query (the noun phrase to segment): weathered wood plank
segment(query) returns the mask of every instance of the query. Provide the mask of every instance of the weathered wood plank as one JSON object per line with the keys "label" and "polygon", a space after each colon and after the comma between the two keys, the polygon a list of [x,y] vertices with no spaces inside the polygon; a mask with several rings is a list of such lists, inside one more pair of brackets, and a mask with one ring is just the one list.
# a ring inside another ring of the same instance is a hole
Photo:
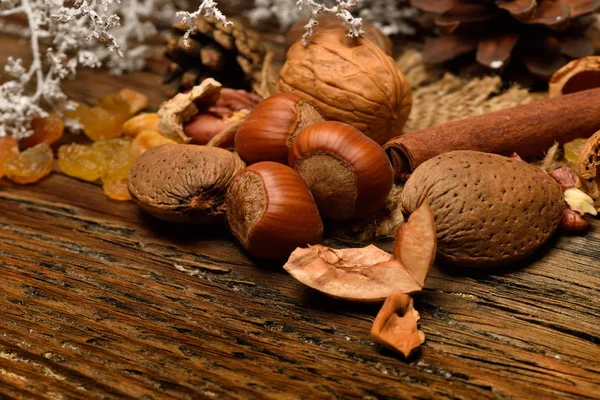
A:
{"label": "weathered wood plank", "polygon": [[[427,339],[421,351],[406,362],[374,346],[368,335],[377,307],[332,300],[302,286],[282,270],[280,264],[266,264],[250,259],[223,227],[191,227],[162,223],[140,212],[134,204],[110,201],[97,185],[81,182],[56,173],[36,185],[20,186],[0,180],[0,398],[128,399],[195,398],[546,398],[600,398],[600,299],[600,221],[593,219],[591,229],[583,236],[557,236],[528,263],[491,271],[456,270],[437,264],[415,303]],[[158,74],[160,63],[153,64],[154,71],[116,78],[102,72],[88,71],[65,87],[75,99],[92,102],[98,97],[129,86],[148,94],[155,109],[165,97]],[[0,56],[26,54],[27,48],[12,39],[1,38]],[[332,245],[361,245],[351,237],[327,238]],[[390,241],[378,245],[391,251]]]}

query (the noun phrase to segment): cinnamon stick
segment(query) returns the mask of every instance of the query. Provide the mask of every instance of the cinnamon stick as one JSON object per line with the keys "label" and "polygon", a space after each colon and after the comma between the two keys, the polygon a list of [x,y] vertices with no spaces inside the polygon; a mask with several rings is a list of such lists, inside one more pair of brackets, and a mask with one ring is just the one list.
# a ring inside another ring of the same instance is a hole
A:
{"label": "cinnamon stick", "polygon": [[393,165],[396,178],[403,179],[419,165],[429,159],[443,153],[455,150],[472,150],[505,155],[509,155],[515,152],[524,157],[539,154],[551,147],[555,141],[562,144],[577,138],[588,137],[600,129],[600,88],[588,90],[528,104],[427,128],[393,138],[383,146]]}

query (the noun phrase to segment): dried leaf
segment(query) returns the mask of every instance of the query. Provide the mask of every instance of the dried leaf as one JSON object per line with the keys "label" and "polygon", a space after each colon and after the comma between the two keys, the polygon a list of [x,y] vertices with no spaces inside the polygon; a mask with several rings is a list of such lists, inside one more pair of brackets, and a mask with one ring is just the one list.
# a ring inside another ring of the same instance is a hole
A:
{"label": "dried leaf", "polygon": [[178,142],[185,143],[189,142],[190,138],[183,132],[183,125],[199,112],[198,104],[203,103],[207,105],[215,104],[218,100],[222,85],[214,79],[210,78],[205,80],[199,85],[194,87],[187,93],[180,93],[163,103],[159,109],[158,114],[161,118],[159,125],[160,132],[165,136]]}
{"label": "dried leaf", "polygon": [[434,262],[437,246],[437,239],[434,216],[433,212],[429,204],[425,201],[416,211],[412,213],[408,221],[399,227],[396,236],[394,253],[395,259],[401,263],[415,281],[422,287]]}
{"label": "dried leaf", "polygon": [[375,319],[371,331],[371,335],[374,341],[392,350],[400,353],[406,358],[423,343],[425,339],[424,333],[418,329],[417,323],[420,318],[419,313],[413,308],[413,299],[406,294],[394,293],[387,298]]}
{"label": "dried leaf", "polygon": [[477,62],[487,67],[494,69],[500,69],[507,65],[514,47],[519,40],[519,36],[515,34],[507,34],[503,35],[480,40],[478,46],[476,58]]}

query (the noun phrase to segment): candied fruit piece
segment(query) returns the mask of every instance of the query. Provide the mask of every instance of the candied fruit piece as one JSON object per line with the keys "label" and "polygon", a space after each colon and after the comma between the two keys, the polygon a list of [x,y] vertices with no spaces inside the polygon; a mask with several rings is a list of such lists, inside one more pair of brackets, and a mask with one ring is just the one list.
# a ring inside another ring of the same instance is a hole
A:
{"label": "candied fruit piece", "polygon": [[4,165],[5,161],[15,155],[19,155],[19,148],[17,140],[11,136],[0,137],[0,178],[4,177]]}
{"label": "candied fruit piece", "polygon": [[84,134],[94,142],[105,139],[115,138],[121,136],[123,123],[125,122],[126,118],[120,113],[107,110],[101,107],[94,107],[82,113],[80,121],[83,127]]}
{"label": "candied fruit piece", "polygon": [[144,130],[138,134],[135,138],[132,143],[132,149],[136,157],[144,153],[145,151],[163,144],[177,144],[177,142],[164,136],[160,132],[149,130]]}
{"label": "candied fruit piece", "polygon": [[139,92],[129,88],[125,88],[121,90],[120,89],[119,93],[126,101],[129,105],[129,111],[130,115],[134,115],[138,113],[147,107],[148,103],[148,97]]}
{"label": "candied fruit piece", "polygon": [[131,139],[127,137],[120,137],[118,138],[101,140],[91,144],[95,151],[99,152],[105,159],[107,164],[118,151],[125,146],[131,144]]}
{"label": "candied fruit piece", "polygon": [[106,167],[107,163],[106,157],[89,145],[82,145],[73,143],[73,144],[61,146],[58,151],[58,165],[61,171],[67,175],[73,177],[87,181],[95,181],[101,177]]}
{"label": "candied fruit piece", "polygon": [[52,150],[50,149],[49,145],[45,143],[41,143],[9,158],[4,164],[4,167],[7,178],[17,183],[24,184],[36,182],[49,174],[52,170],[54,162]]}
{"label": "candied fruit piece", "polygon": [[89,111],[91,107],[83,103],[79,102],[74,102],[76,103],[76,107],[72,110],[66,110],[64,113],[65,118],[75,120],[81,122],[81,119],[83,115]]}
{"label": "candied fruit piece", "polygon": [[583,138],[579,138],[564,144],[564,156],[567,161],[574,164],[578,163],[579,156],[587,140],[587,139]]}
{"label": "candied fruit piece", "polygon": [[126,119],[132,115],[130,112],[130,105],[126,99],[118,93],[106,95],[100,98],[96,106],[112,112],[117,113],[121,115]]}
{"label": "candied fruit piece", "polygon": [[47,117],[41,118],[37,118],[33,120],[31,128],[33,131],[32,135],[22,140],[21,143],[24,148],[29,148],[41,143],[53,144],[53,143],[62,137],[64,130],[64,123],[61,117],[54,113],[50,113]]}
{"label": "candied fruit piece", "polygon": [[131,144],[129,144],[124,146],[117,151],[109,162],[107,167],[102,177],[103,186],[106,195],[115,200],[127,200],[130,198],[126,188],[127,184],[127,177],[131,166],[134,162],[136,158]]}
{"label": "candied fruit piece", "polygon": [[160,117],[155,113],[144,113],[131,118],[132,119],[127,120],[123,126],[123,131],[124,135],[128,136],[133,137],[137,136],[141,131],[148,130],[159,131],[159,127]]}
{"label": "candied fruit piece", "polygon": [[104,184],[103,185],[103,190],[106,195],[110,198],[114,200],[118,200],[122,201],[131,200],[130,194],[127,188],[127,180],[120,180],[118,181],[110,181]]}

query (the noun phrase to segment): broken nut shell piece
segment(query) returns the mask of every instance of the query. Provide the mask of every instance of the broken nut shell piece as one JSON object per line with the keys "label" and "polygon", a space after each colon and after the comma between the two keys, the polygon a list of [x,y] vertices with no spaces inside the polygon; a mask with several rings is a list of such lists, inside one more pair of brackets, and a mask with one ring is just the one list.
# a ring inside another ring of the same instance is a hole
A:
{"label": "broken nut shell piece", "polygon": [[593,199],[595,208],[600,211],[600,131],[598,131],[587,140],[580,154],[578,165],[578,173],[583,191],[589,195]]}
{"label": "broken nut shell piece", "polygon": [[199,104],[211,105],[216,103],[219,98],[221,90],[222,84],[211,78],[204,80],[200,85],[193,87],[188,93],[180,93],[176,95],[162,104],[158,112],[160,118],[159,127],[160,132],[165,136],[180,143],[186,143],[191,140],[184,132],[183,127],[185,123],[192,119],[199,111]]}
{"label": "broken nut shell piece", "polygon": [[386,300],[374,321],[371,331],[371,336],[374,341],[394,351],[398,352],[407,358],[424,342],[425,336],[423,332],[419,330],[417,323],[420,318],[419,314],[414,308],[412,298],[406,294],[392,293]]}
{"label": "broken nut shell piece", "polygon": [[549,97],[552,98],[589,89],[600,87],[600,56],[590,56],[571,61],[553,74],[549,82]]}

